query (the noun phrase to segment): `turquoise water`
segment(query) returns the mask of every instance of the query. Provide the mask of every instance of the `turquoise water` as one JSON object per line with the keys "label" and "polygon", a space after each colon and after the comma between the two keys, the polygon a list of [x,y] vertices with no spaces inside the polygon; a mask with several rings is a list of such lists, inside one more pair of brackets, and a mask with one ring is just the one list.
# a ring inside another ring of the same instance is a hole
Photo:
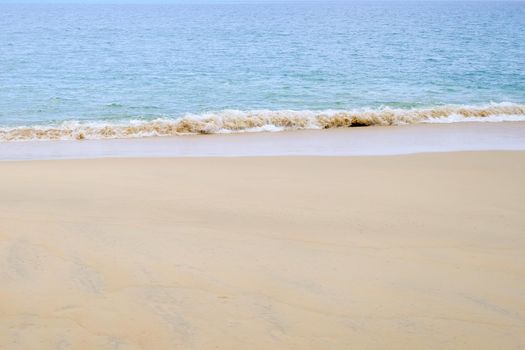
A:
{"label": "turquoise water", "polygon": [[[267,124],[278,128],[331,127],[333,123],[318,122],[323,118],[333,118],[336,110],[342,112],[338,117],[351,118],[340,125],[360,124],[362,115],[366,119],[363,124],[392,124],[430,119],[438,106],[460,106],[437,115],[451,122],[456,117],[510,116],[520,119],[525,112],[525,2],[311,2],[306,3],[175,5],[0,5],[0,139],[114,137],[141,136],[140,130],[122,130],[128,126],[148,126],[147,135],[186,132],[204,132],[270,129]],[[200,122],[198,127],[180,128],[182,119]],[[120,127],[119,132],[101,130],[106,126]]]}

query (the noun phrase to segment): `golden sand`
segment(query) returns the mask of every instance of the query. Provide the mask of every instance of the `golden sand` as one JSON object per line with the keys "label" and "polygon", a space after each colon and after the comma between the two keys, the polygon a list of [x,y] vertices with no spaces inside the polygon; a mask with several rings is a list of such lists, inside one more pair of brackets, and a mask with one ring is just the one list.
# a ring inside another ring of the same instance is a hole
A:
{"label": "golden sand", "polygon": [[310,158],[116,159],[14,162],[0,162],[0,349],[368,349],[519,349],[525,345],[525,152],[486,152],[359,158]]}

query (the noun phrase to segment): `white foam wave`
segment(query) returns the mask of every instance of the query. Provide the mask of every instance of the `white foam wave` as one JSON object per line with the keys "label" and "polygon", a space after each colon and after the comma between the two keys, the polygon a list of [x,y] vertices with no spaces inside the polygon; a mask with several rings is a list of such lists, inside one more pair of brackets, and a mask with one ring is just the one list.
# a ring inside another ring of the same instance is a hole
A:
{"label": "white foam wave", "polygon": [[396,125],[422,123],[490,122],[525,121],[525,105],[509,103],[493,103],[481,106],[441,106],[429,108],[397,109],[389,108],[344,110],[306,111],[282,110],[277,111],[267,110],[244,111],[232,110],[195,115],[189,114],[181,118],[161,118],[153,120],[129,120],[117,122],[97,121],[84,122],[72,120],[53,125],[37,125],[0,128],[0,141],[95,139],[116,138],[130,138],[177,135],[252,132],[268,132],[303,129],[320,129],[380,125]]}

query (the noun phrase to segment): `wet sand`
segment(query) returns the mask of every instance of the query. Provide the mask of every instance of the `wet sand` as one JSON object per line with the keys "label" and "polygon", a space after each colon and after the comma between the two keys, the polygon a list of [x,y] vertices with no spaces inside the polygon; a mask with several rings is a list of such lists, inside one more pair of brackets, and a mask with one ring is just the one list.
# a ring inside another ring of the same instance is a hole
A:
{"label": "wet sand", "polygon": [[520,349],[525,345],[525,152],[470,152],[377,157],[327,157],[118,159],[0,162],[0,349],[433,349]]}
{"label": "wet sand", "polygon": [[493,123],[414,124],[399,126],[378,126],[345,128],[322,130],[305,130],[278,132],[200,135],[189,135],[169,137],[157,137],[130,139],[109,139],[74,141],[44,141],[0,142],[0,160],[77,159],[114,157],[217,157],[290,156],[354,156],[393,155],[436,152],[469,151],[525,151],[525,122],[501,122]]}

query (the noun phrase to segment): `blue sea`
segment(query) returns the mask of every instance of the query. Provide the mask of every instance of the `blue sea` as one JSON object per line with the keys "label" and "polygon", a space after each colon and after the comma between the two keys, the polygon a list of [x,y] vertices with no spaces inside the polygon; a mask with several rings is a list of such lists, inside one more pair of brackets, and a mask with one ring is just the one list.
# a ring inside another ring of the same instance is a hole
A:
{"label": "blue sea", "polygon": [[429,122],[492,121],[525,120],[525,2],[323,2],[106,5],[56,4],[0,4],[0,140],[115,138],[225,132],[268,131]]}

